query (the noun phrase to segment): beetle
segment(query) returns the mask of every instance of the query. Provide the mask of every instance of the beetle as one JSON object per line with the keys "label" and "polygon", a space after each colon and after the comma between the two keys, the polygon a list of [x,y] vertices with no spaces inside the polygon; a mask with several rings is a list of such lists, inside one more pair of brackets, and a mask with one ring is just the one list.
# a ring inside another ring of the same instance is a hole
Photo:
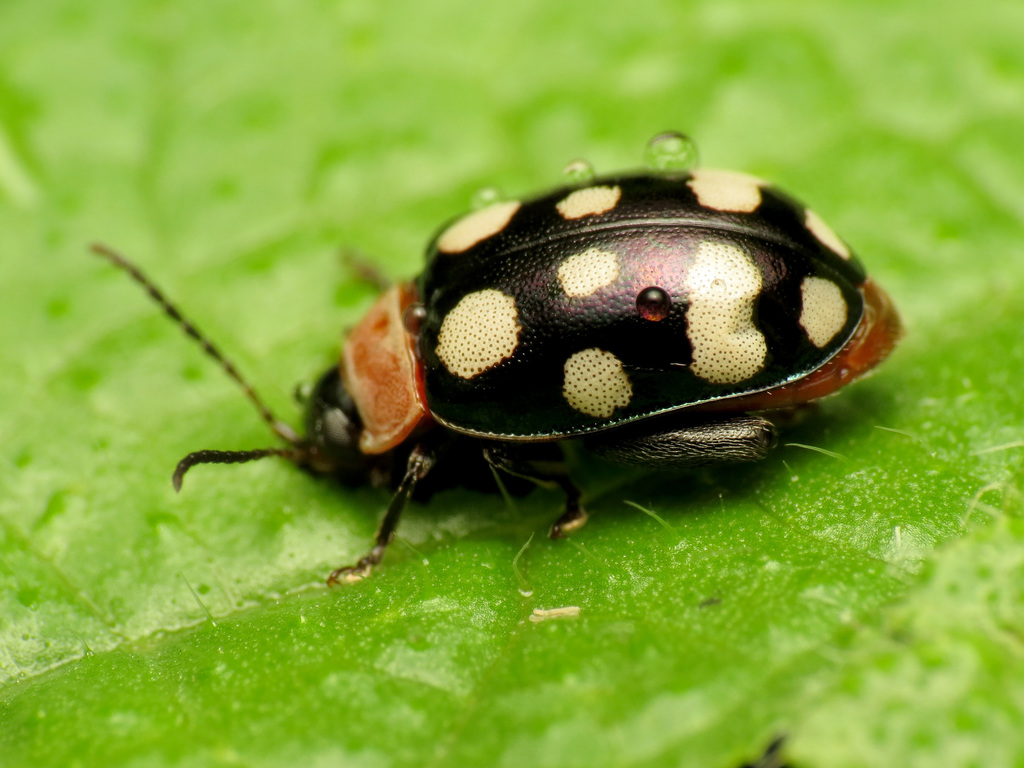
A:
{"label": "beetle", "polygon": [[590,451],[620,463],[665,468],[752,461],[763,458],[778,440],[773,414],[795,410],[859,378],[887,357],[903,331],[894,305],[846,244],[811,209],[758,178],[737,172],[667,167],[601,177],[588,176],[529,199],[497,200],[444,224],[427,247],[425,269],[416,279],[387,287],[343,343],[340,360],[322,375],[307,398],[304,436],[276,418],[231,362],[128,260],[103,244],[92,249],[126,271],[233,377],[287,447],[242,451],[203,450],[186,455],[173,474],[176,491],[189,468],[202,463],[236,463],[277,455],[317,474],[392,487],[393,495],[369,552],[354,564],[333,571],[327,583],[363,579],[381,560],[407,502],[439,464],[459,468],[455,456],[475,455],[503,474],[560,487],[565,495],[564,511],[549,531],[553,539],[575,530],[587,520],[580,492],[560,458],[559,442],[578,438]]}

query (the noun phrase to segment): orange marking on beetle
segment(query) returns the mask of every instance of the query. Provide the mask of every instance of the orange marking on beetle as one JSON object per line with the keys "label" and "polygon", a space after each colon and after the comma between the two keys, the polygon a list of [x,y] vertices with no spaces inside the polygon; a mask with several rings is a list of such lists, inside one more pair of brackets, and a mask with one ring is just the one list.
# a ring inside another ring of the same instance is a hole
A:
{"label": "orange marking on beetle", "polygon": [[343,345],[340,365],[343,382],[355,403],[363,423],[359,446],[364,454],[382,454],[396,447],[429,420],[421,370],[415,356],[415,338],[405,330],[403,319],[404,310],[417,299],[413,283],[394,285],[382,295],[353,330]]}

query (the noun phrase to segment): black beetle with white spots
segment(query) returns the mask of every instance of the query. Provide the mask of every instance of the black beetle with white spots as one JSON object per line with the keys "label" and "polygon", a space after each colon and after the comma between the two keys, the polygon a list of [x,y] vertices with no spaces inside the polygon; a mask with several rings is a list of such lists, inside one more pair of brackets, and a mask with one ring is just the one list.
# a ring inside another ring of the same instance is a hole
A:
{"label": "black beetle with white spots", "polygon": [[409,499],[443,468],[475,454],[503,474],[559,485],[567,496],[562,514],[550,529],[553,539],[578,528],[586,519],[581,492],[553,451],[561,440],[580,439],[591,451],[622,463],[661,467],[683,467],[762,459],[777,441],[774,414],[785,413],[831,393],[875,367],[888,355],[902,334],[898,316],[888,296],[868,277],[860,261],[818,214],[762,180],[739,172],[670,168],[587,178],[532,198],[497,201],[447,223],[427,248],[427,267],[417,279],[389,287],[343,343],[340,363],[331,366],[308,396],[304,436],[277,419],[226,358],[133,265],[104,245],[94,249],[128,271],[240,384],[287,446],[249,451],[198,450],[180,462],[174,478],[177,487],[188,468],[201,463],[234,463],[277,454],[315,473],[390,487],[394,493],[372,549],[353,565],[334,570],[328,583],[361,579],[380,561]]}

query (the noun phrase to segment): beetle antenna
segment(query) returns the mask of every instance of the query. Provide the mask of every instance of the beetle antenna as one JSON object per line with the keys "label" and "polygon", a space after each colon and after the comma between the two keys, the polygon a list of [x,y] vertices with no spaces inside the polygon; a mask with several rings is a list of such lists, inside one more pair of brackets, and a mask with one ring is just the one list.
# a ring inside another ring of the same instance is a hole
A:
{"label": "beetle antenna", "polygon": [[173,486],[176,492],[180,491],[184,476],[192,467],[201,464],[223,464],[244,463],[270,456],[276,456],[283,457],[297,464],[301,464],[305,456],[305,452],[300,450],[280,448],[268,448],[241,451],[201,450],[189,454],[180,460],[173,474],[172,479]]}
{"label": "beetle antenna", "polygon": [[[104,258],[125,272],[146,290],[149,295],[178,326],[188,336],[197,342],[206,354],[218,362],[229,377],[234,380],[257,409],[263,419],[277,435],[292,445],[299,445],[302,441],[292,427],[277,418],[250,384],[244,379],[230,360],[188,319],[181,312],[134,263],[107,245],[93,242],[90,247],[92,252]],[[175,488],[180,487],[181,478],[187,469],[197,463],[234,463],[252,460],[268,455],[282,455],[293,452],[275,449],[259,451],[233,452],[201,451],[185,457],[175,473]],[[234,458],[195,458],[204,454],[221,454]]]}

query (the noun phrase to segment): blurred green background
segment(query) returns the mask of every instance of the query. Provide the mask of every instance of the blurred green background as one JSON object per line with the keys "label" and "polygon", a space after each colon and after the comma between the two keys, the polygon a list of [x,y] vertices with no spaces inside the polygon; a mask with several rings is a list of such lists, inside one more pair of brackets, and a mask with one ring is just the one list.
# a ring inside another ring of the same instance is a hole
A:
{"label": "blurred green background", "polygon": [[[1021,399],[1024,268],[1024,5],[1014,1],[676,2],[273,2],[5,0],[0,6],[0,261],[0,761],[3,766],[78,765],[427,766],[735,766],[756,759],[777,737],[795,766],[1020,765],[1024,716],[1024,436]],[[272,438],[233,385],[121,274],[86,253],[98,238],[131,254],[239,364],[283,416],[297,418],[289,393],[336,357],[339,335],[374,299],[338,254],[353,248],[396,279],[416,273],[427,238],[485,185],[520,196],[556,183],[566,162],[584,156],[602,172],[637,166],[646,139],[670,127],[696,138],[705,165],[755,172],[812,204],[857,251],[900,306],[909,333],[882,371],[829,401],[784,439],[836,455],[785,445],[761,465],[673,476],[612,471],[579,453],[571,458],[589,496],[590,524],[565,542],[543,537],[561,499],[541,490],[509,506],[500,498],[457,489],[411,509],[380,572],[351,588],[326,590],[323,575],[364,551],[388,498],[378,491],[344,491],[279,462],[196,469],[180,497],[168,483],[175,461],[193,449],[263,447]],[[529,621],[532,610],[579,606],[579,617]]]}

